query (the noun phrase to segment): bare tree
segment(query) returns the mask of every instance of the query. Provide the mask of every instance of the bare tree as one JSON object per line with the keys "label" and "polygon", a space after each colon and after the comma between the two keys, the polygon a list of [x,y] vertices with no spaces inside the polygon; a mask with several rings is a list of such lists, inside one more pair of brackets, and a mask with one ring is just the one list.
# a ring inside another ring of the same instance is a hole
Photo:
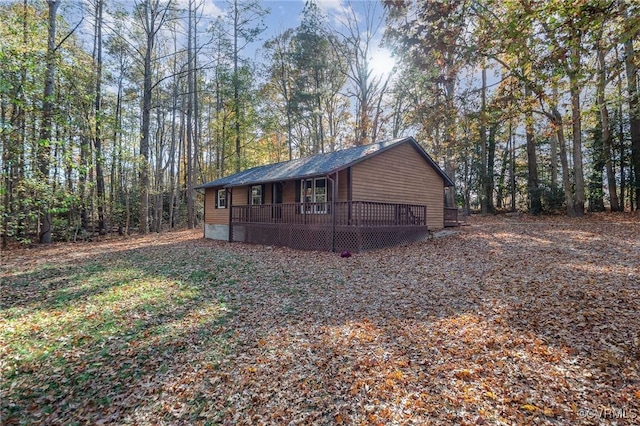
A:
{"label": "bare tree", "polygon": [[139,149],[140,158],[138,167],[139,179],[139,232],[145,234],[149,232],[149,219],[150,166],[149,162],[150,148],[150,118],[152,106],[152,96],[155,85],[153,81],[153,61],[157,36],[159,32],[168,19],[171,8],[171,0],[163,3],[158,0],[145,0],[140,4],[136,3],[135,14],[145,34],[145,45],[143,50],[138,52],[143,58],[143,92],[141,116],[142,116],[141,135]]}
{"label": "bare tree", "polygon": [[620,6],[624,21],[624,28],[625,34],[623,43],[625,56],[624,60],[627,79],[627,84],[629,111],[629,124],[632,143],[631,145],[632,153],[632,165],[634,177],[633,182],[635,189],[636,210],[640,210],[640,92],[638,88],[638,68],[636,64],[636,53],[633,43],[633,35],[638,35],[638,29],[632,30],[633,24],[628,11],[629,6],[624,1],[620,1]]}
{"label": "bare tree", "polygon": [[95,153],[96,175],[97,206],[98,214],[98,229],[100,234],[106,233],[105,224],[104,210],[105,198],[105,184],[103,167],[104,161],[102,147],[102,51],[103,47],[102,38],[103,10],[103,0],[96,0],[95,7],[94,40],[93,59],[95,70],[95,90],[94,113],[94,143]]}
{"label": "bare tree", "polygon": [[[352,3],[348,2],[344,7],[349,15],[340,21],[346,30],[333,29],[333,31],[341,36],[341,44],[332,43],[338,51],[337,58],[345,62],[340,68],[345,70],[345,73],[351,84],[348,94],[356,100],[356,107],[355,145],[364,145],[376,140],[380,129],[382,112],[381,103],[392,75],[391,71],[385,75],[374,75],[372,65],[372,52],[375,48],[374,43],[384,25],[384,16],[378,15],[378,2],[364,2],[362,9],[363,16],[358,15]],[[344,46],[347,51],[341,51]]]}
{"label": "bare tree", "polygon": [[[54,86],[56,66],[55,62],[56,40],[56,13],[60,2],[56,0],[47,0],[48,10],[48,20],[49,24],[47,50],[46,55],[46,69],[43,101],[42,106],[42,118],[40,130],[38,157],[38,167],[41,179],[49,184],[51,146],[52,126],[52,119]],[[47,202],[43,211],[40,212],[40,219],[39,242],[47,244],[52,242],[52,217],[51,213],[48,209]]]}
{"label": "bare tree", "polygon": [[266,29],[261,19],[269,12],[261,6],[260,1],[254,0],[232,0],[228,2],[228,14],[227,18],[231,27],[229,31],[233,41],[233,89],[234,109],[235,115],[234,119],[235,139],[235,168],[238,173],[241,168],[242,136],[241,131],[243,117],[243,109],[241,105],[241,81],[239,64],[240,60],[240,55],[247,45],[255,40]]}

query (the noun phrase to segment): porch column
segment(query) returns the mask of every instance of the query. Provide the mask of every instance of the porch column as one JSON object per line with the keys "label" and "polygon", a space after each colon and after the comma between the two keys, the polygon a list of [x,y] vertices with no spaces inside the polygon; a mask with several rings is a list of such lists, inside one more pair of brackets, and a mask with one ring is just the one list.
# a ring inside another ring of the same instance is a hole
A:
{"label": "porch column", "polygon": [[331,202],[332,220],[332,252],[335,252],[335,245],[336,223],[337,213],[335,208],[336,204],[336,200],[338,192],[337,187],[338,189],[338,177],[339,173],[337,170],[335,173],[335,180],[333,180],[328,174],[327,179],[329,181],[333,181],[332,188],[332,198]]}
{"label": "porch column", "polygon": [[232,219],[233,215],[232,214],[233,204],[232,197],[233,191],[225,187],[225,191],[227,195],[227,200],[228,204],[227,206],[229,210],[228,214],[229,218],[228,220],[229,224],[229,231],[228,240],[229,242],[233,242],[233,224]]}

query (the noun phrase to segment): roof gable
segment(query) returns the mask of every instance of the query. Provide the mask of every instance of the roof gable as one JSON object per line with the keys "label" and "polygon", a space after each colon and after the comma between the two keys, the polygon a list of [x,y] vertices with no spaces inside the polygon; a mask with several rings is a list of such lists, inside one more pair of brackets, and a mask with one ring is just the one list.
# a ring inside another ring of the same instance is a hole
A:
{"label": "roof gable", "polygon": [[443,179],[446,186],[454,186],[451,180],[424,150],[413,137],[405,137],[346,149],[330,153],[321,154],[289,161],[256,167],[197,186],[196,189],[216,187],[231,187],[282,181],[317,176],[324,176],[344,169],[402,143],[410,143],[435,170]]}

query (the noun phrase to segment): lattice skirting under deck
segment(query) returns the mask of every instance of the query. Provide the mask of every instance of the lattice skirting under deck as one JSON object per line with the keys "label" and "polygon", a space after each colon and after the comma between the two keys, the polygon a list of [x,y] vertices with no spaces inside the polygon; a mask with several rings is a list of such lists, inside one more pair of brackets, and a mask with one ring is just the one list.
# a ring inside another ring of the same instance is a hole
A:
{"label": "lattice skirting under deck", "polygon": [[339,251],[348,250],[355,253],[404,244],[425,239],[430,234],[426,226],[390,226],[386,227],[348,226],[335,226],[335,234],[333,226],[319,225],[296,225],[241,223],[234,223],[230,228],[230,240],[233,241],[276,246],[284,246],[300,250]]}

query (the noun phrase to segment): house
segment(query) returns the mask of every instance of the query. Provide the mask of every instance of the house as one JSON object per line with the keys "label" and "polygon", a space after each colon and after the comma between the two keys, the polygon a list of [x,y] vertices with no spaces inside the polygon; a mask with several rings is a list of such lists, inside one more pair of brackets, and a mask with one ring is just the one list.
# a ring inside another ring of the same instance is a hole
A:
{"label": "house", "polygon": [[206,238],[270,245],[286,246],[298,249],[358,252],[420,240],[430,232],[445,227],[444,189],[454,185],[452,181],[412,136],[284,162],[252,168],[196,187],[205,191],[204,233]]}

